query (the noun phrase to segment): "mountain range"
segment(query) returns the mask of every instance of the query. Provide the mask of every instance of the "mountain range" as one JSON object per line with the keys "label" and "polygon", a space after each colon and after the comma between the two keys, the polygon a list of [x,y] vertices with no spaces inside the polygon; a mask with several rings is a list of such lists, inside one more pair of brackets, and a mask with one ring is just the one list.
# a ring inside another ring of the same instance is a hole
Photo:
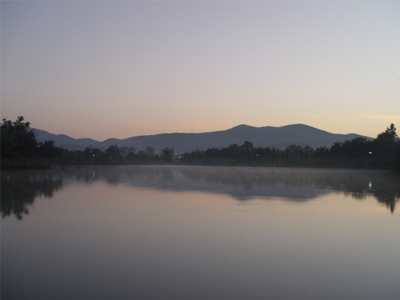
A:
{"label": "mountain range", "polygon": [[63,134],[56,135],[39,129],[34,129],[38,141],[53,140],[56,146],[71,150],[82,150],[86,147],[91,146],[95,148],[105,149],[115,144],[119,147],[134,147],[137,151],[144,150],[148,145],[155,149],[155,153],[159,153],[164,147],[174,148],[175,154],[179,154],[196,150],[205,150],[212,147],[221,148],[227,147],[233,144],[241,145],[246,141],[252,142],[255,147],[266,147],[284,149],[289,145],[310,146],[314,148],[324,146],[329,147],[336,142],[342,142],[359,137],[370,139],[370,137],[362,136],[354,133],[348,134],[335,134],[302,124],[295,124],[279,127],[274,127],[270,126],[262,127],[254,127],[246,125],[240,125],[227,130],[201,133],[169,133],[141,136],[136,136],[124,139],[111,138],[104,141],[98,141],[88,138],[75,139]]}

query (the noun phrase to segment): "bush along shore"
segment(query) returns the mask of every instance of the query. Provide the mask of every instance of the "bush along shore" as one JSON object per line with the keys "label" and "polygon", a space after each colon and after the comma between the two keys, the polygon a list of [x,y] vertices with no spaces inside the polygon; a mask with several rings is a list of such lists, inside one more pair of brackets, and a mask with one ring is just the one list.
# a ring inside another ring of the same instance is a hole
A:
{"label": "bush along shore", "polygon": [[87,146],[84,150],[69,151],[55,146],[53,141],[38,142],[29,122],[25,122],[21,115],[15,122],[4,119],[1,125],[1,161],[2,169],[25,169],[48,168],[50,164],[63,165],[127,165],[160,164],[204,165],[227,166],[263,166],[286,167],[314,167],[339,168],[390,169],[400,171],[400,141],[393,123],[374,139],[357,138],[343,142],[336,142],[330,147],[320,147],[314,148],[307,146],[290,145],[284,149],[280,149],[264,147],[254,147],[252,142],[246,141],[241,145],[234,144],[224,148],[209,148],[203,151],[197,150],[175,156],[174,149],[165,147],[157,155],[151,145],[139,151],[132,147],[119,147],[113,144],[105,150]]}

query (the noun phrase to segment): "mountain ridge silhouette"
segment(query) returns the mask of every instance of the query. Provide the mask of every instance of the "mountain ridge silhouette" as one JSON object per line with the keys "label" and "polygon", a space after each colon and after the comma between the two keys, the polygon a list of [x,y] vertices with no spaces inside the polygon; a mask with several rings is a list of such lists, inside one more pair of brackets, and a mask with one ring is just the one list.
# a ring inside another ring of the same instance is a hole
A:
{"label": "mountain ridge silhouette", "polygon": [[342,142],[359,137],[370,139],[372,138],[353,133],[347,134],[335,134],[304,124],[294,124],[277,127],[269,126],[257,127],[241,124],[226,130],[197,133],[165,133],[150,135],[143,135],[135,136],[123,139],[110,138],[103,141],[98,141],[88,138],[83,138],[75,139],[64,134],[53,134],[43,130],[38,129],[34,129],[38,141],[53,140],[56,146],[71,150],[82,150],[86,147],[91,146],[105,149],[111,145],[133,147],[138,150],[143,150],[148,146],[154,148],[157,154],[163,147],[174,148],[176,154],[198,150],[205,150],[209,148],[223,148],[235,144],[241,145],[246,141],[252,142],[255,147],[272,147],[283,149],[290,145],[309,146],[314,148],[324,146],[329,147],[336,142]]}

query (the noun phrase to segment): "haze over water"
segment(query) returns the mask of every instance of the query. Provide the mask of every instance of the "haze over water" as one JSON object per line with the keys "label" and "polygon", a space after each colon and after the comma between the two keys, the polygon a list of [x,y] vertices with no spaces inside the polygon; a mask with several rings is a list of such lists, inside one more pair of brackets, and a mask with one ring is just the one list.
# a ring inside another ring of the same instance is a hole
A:
{"label": "haze over water", "polygon": [[397,206],[400,199],[400,178],[386,171],[368,171],[266,168],[146,166],[100,167],[86,166],[31,172],[2,172],[2,299],[272,299],[398,299],[400,295],[398,287],[400,264],[398,259],[400,219]]}

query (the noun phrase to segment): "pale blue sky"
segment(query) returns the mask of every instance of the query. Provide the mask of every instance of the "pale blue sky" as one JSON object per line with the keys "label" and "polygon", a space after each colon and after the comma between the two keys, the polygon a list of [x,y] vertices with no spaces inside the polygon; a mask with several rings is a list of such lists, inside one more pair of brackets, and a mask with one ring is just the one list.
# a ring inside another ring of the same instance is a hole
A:
{"label": "pale blue sky", "polygon": [[269,1],[246,2],[242,1],[160,1],[145,2],[141,1],[57,1],[1,1],[1,116],[12,120],[22,114],[34,127],[58,134],[63,133],[75,138],[88,137],[100,140],[166,132],[197,132],[223,130],[241,124],[256,126],[279,126],[297,123],[302,123],[335,133],[357,133],[374,137],[393,122],[400,128],[400,2]]}

